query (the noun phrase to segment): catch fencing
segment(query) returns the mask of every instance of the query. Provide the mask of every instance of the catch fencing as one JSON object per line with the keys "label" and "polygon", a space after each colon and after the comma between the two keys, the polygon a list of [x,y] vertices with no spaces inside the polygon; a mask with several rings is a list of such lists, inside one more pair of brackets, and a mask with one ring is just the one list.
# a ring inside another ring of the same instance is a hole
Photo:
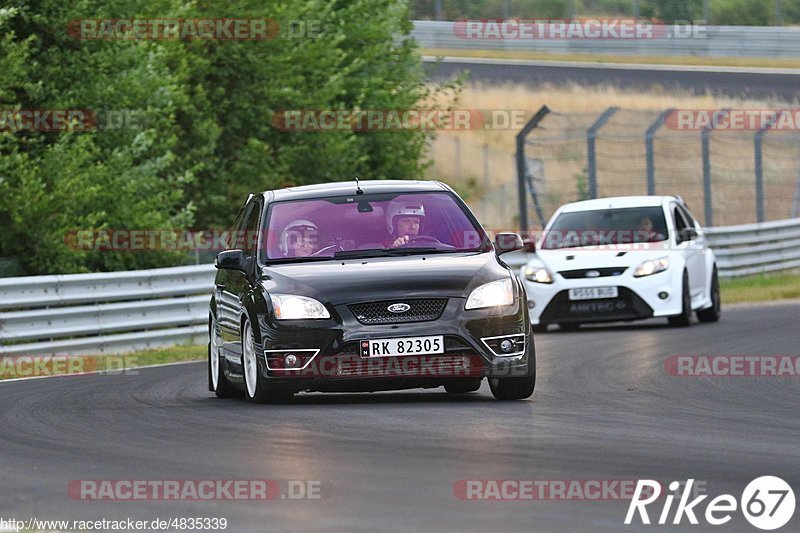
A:
{"label": "catch fencing", "polygon": [[556,209],[564,203],[598,197],[653,194],[680,195],[697,218],[707,227],[737,225],[797,218],[800,213],[800,129],[761,128],[757,129],[682,129],[671,117],[684,110],[644,110],[611,108],[599,113],[558,112],[545,107],[533,116],[530,129],[518,135],[516,153],[504,144],[481,144],[468,138],[441,135],[432,146],[430,176],[448,181],[466,197],[478,216],[490,228],[541,229]]}

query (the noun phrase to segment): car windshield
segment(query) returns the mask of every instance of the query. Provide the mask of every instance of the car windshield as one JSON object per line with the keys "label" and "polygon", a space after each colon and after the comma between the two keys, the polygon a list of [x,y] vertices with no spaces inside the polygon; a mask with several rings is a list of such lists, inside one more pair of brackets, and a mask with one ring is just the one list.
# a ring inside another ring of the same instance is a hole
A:
{"label": "car windshield", "polygon": [[266,236],[262,254],[266,261],[309,261],[329,259],[388,256],[421,253],[448,253],[491,249],[491,245],[483,229],[474,223],[453,195],[444,191],[408,194],[366,194],[324,199],[294,200],[272,203],[262,227],[262,235]]}
{"label": "car windshield", "polygon": [[544,233],[541,242],[541,249],[574,248],[578,247],[657,242],[667,240],[666,220],[661,206],[649,207],[620,208],[561,213]]}

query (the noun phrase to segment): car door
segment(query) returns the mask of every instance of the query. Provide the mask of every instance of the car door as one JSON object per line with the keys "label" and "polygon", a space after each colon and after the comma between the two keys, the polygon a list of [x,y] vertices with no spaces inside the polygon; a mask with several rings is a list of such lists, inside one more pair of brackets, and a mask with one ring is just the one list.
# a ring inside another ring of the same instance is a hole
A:
{"label": "car door", "polygon": [[703,252],[704,247],[699,242],[700,235],[683,239],[682,234],[684,229],[691,229],[697,232],[696,222],[690,216],[679,204],[673,203],[671,207],[675,230],[676,248],[684,257],[689,277],[689,286],[691,298],[695,301],[703,297],[705,282],[705,258]]}
{"label": "car door", "polygon": [[[250,283],[243,272],[232,270],[220,270],[221,275],[217,275],[216,288],[217,304],[223,349],[230,355],[235,362],[241,355],[241,325],[240,321],[242,304],[242,298],[250,288]],[[234,226],[231,236],[229,249],[240,249],[250,256],[255,255],[254,244],[257,240],[258,225],[260,217],[260,204],[256,199],[252,199],[243,209]]]}

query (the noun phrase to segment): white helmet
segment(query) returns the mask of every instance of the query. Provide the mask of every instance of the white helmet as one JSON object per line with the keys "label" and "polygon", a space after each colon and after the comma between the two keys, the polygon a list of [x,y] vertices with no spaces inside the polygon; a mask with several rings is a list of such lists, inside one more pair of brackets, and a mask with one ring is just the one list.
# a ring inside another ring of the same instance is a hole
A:
{"label": "white helmet", "polygon": [[399,200],[392,200],[387,207],[387,230],[391,235],[394,231],[394,218],[397,216],[414,216],[424,218],[425,216],[424,206],[418,202]]}
{"label": "white helmet", "polygon": [[308,220],[302,219],[297,219],[288,223],[282,231],[280,237],[280,242],[279,244],[281,253],[285,255],[288,253],[288,236],[290,230],[302,231],[306,232],[311,231],[318,231],[317,225]]}

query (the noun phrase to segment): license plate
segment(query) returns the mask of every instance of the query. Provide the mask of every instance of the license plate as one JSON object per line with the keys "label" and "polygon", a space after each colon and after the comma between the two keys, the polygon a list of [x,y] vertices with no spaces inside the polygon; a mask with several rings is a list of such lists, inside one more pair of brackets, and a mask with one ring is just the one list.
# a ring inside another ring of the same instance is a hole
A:
{"label": "license plate", "polygon": [[360,342],[362,357],[379,357],[424,354],[440,354],[444,353],[444,345],[443,336],[427,336],[425,337],[413,337],[389,339],[382,339],[364,340]]}
{"label": "license plate", "polygon": [[599,299],[614,298],[618,297],[618,288],[614,286],[615,287],[599,287],[581,288],[569,289],[569,300],[582,300]]}

